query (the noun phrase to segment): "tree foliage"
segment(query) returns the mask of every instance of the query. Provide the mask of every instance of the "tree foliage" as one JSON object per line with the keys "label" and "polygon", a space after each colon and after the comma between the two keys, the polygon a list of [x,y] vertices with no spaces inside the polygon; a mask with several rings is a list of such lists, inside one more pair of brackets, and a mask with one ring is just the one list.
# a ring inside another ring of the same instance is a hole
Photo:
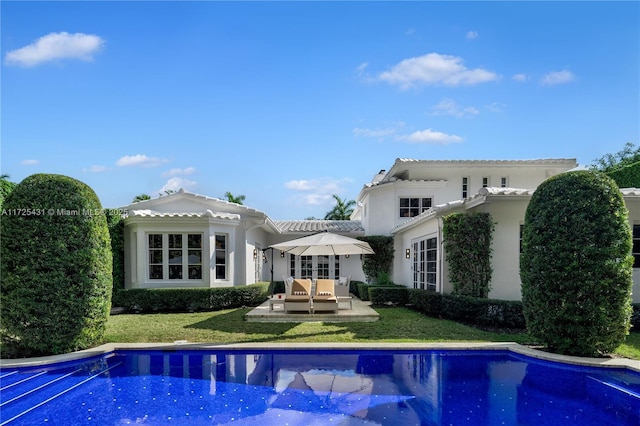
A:
{"label": "tree foliage", "polygon": [[146,200],[150,200],[151,199],[150,195],[149,195],[145,193],[141,193],[143,194],[136,195],[132,201],[134,203]]}
{"label": "tree foliage", "polygon": [[6,199],[5,206],[12,214],[3,216],[0,246],[0,271],[2,278],[0,285],[0,299],[2,307],[2,341],[18,348],[19,352],[26,355],[57,354],[86,348],[101,342],[109,313],[112,282],[112,260],[109,235],[105,217],[98,197],[86,184],[66,176],[45,174],[36,174],[24,179]]}
{"label": "tree foliage", "polygon": [[483,298],[487,298],[490,288],[490,283],[492,275],[491,256],[492,251],[491,245],[495,226],[490,213],[476,213],[470,214],[454,213],[443,217],[443,233],[444,247],[449,267],[449,275],[454,287],[454,294]]}
{"label": "tree foliage", "polygon": [[633,258],[631,254],[632,237],[623,197],[614,181],[603,173],[587,171],[575,171],[561,174],[548,179],[537,188],[527,208],[523,233],[520,269],[524,313],[529,333],[552,351],[579,356],[594,356],[611,352],[624,341],[630,327],[632,275]]}
{"label": "tree foliage", "polygon": [[349,220],[356,202],[353,200],[342,199],[337,195],[332,195],[337,204],[325,215],[325,220]]}
{"label": "tree foliage", "polygon": [[628,142],[621,151],[614,154],[610,153],[594,160],[594,163],[590,166],[591,170],[609,173],[629,165],[640,162],[640,147],[636,148],[634,144],[630,142]]}
{"label": "tree foliage", "polygon": [[245,195],[234,196],[232,193],[227,191],[225,194],[227,201],[238,204],[243,205],[244,200],[247,199]]}

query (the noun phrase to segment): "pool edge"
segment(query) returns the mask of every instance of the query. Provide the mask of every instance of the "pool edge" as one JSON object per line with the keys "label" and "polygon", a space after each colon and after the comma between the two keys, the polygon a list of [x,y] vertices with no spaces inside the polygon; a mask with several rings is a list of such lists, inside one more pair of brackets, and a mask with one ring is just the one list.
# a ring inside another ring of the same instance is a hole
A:
{"label": "pool edge", "polygon": [[176,350],[180,349],[201,350],[222,349],[226,350],[269,349],[285,350],[289,349],[358,350],[364,349],[387,350],[504,350],[538,359],[558,362],[567,364],[609,368],[626,368],[640,373],[640,361],[623,358],[587,358],[555,354],[532,348],[511,342],[484,342],[408,343],[319,343],[280,343],[276,342],[262,343],[240,343],[234,344],[194,343],[179,341],[170,343],[108,343],[97,347],[71,353],[33,358],[15,359],[0,359],[0,368],[32,367],[86,358],[112,352],[117,350],[136,349],[153,349]]}

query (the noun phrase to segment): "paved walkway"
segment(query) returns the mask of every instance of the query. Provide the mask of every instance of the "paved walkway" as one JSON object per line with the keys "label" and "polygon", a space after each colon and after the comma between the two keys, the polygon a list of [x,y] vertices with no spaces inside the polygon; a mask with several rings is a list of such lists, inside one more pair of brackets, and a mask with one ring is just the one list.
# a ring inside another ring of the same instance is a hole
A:
{"label": "paved walkway", "polygon": [[349,309],[349,302],[340,302],[340,308],[337,313],[329,312],[321,312],[310,314],[303,312],[293,312],[285,313],[283,303],[277,300],[273,304],[271,311],[270,306],[271,301],[268,300],[245,315],[246,321],[251,322],[373,322],[379,320],[379,314],[370,307],[370,302],[366,302],[354,297],[352,300],[352,309]]}

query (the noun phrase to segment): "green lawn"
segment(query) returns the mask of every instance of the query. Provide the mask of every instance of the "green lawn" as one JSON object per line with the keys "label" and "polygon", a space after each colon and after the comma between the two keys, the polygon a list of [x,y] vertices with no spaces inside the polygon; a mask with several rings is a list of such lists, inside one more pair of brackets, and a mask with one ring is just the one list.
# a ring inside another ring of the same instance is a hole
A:
{"label": "green lawn", "polygon": [[[487,332],[451,321],[434,319],[404,308],[376,308],[380,315],[380,321],[371,323],[257,323],[244,321],[244,315],[251,309],[236,309],[212,312],[181,314],[118,315],[110,317],[106,333],[106,342],[172,342],[178,340],[186,340],[190,342],[238,343],[263,342],[456,342],[464,341],[473,342],[482,341],[532,343],[527,333],[512,334]],[[640,333],[633,333],[616,353],[621,356],[640,360]]]}

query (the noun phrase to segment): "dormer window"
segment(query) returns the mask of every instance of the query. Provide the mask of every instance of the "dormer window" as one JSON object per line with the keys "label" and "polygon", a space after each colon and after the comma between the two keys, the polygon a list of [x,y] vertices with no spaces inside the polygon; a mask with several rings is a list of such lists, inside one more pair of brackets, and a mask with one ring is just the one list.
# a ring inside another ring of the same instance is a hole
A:
{"label": "dormer window", "polygon": [[400,198],[399,217],[404,218],[414,217],[427,210],[432,207],[432,198],[416,197],[407,197],[405,198]]}

